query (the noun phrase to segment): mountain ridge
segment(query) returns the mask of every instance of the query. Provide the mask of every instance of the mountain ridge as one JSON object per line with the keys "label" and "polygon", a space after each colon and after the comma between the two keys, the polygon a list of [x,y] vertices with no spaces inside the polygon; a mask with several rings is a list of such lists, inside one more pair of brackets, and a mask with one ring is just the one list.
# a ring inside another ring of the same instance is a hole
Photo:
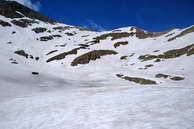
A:
{"label": "mountain ridge", "polygon": [[[135,27],[124,27],[109,31],[99,32],[92,31],[81,27],[72,26],[61,23],[51,20],[32,10],[16,2],[5,1],[0,3],[0,14],[6,17],[2,17],[0,23],[6,32],[7,33],[5,37],[18,37],[13,39],[16,44],[17,50],[16,48],[12,54],[25,57],[28,61],[30,59],[36,62],[42,61],[48,65],[56,64],[60,64],[60,61],[62,65],[66,64],[68,68],[69,67],[81,67],[78,65],[84,64],[89,65],[102,59],[110,57],[116,57],[115,61],[119,62],[121,66],[124,65],[133,66],[134,62],[130,62],[129,58],[133,58],[136,52],[139,52],[145,49],[140,47],[138,48],[130,48],[131,42],[137,42],[137,44],[143,44],[140,42],[148,42],[152,43],[157,42],[171,43],[179,37],[187,35],[194,31],[193,26],[183,29],[174,29],[163,32],[149,32],[145,30]],[[143,53],[136,57],[135,62],[141,62],[137,64],[141,64],[142,60],[146,61],[146,63],[148,59],[156,60],[154,61],[160,63],[164,58],[166,53],[171,53],[168,55],[173,58],[177,57],[176,54],[181,53],[178,51],[184,50],[184,46],[185,47],[192,44],[184,45],[180,45],[183,49],[176,48],[172,50],[168,50],[164,51],[163,57],[161,52],[158,56],[154,54]],[[31,40],[32,44],[30,43],[27,45],[17,44],[17,39],[21,39],[25,41]],[[144,70],[152,69],[153,64],[146,64],[144,68],[138,68],[137,70],[146,69]],[[11,15],[13,14],[20,17],[15,18],[15,16],[11,17],[7,17],[7,10],[12,12]],[[13,44],[13,41],[7,41],[10,45]],[[160,50],[152,50],[156,52],[154,53],[159,53]],[[126,52],[131,49],[135,52]],[[9,35],[7,31],[13,30]],[[59,44],[56,42],[64,42],[63,44]],[[18,64],[17,60],[12,63]],[[34,48],[37,48],[36,52],[34,52]],[[23,34],[27,36],[24,39]],[[41,47],[41,51],[37,50]],[[48,46],[43,45],[48,43]],[[36,17],[30,17],[34,15]],[[108,44],[104,43],[108,41]],[[184,55],[183,51],[181,55]],[[115,76],[120,73],[118,73],[113,76]],[[151,66],[149,68],[146,66]],[[113,65],[115,67],[113,62],[112,66]],[[19,32],[15,31],[18,30]]]}

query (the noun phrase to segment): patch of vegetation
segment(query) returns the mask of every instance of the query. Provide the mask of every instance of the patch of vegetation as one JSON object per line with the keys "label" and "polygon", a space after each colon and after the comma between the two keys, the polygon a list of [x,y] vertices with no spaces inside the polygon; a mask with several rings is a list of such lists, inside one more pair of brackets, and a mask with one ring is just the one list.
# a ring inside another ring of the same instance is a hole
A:
{"label": "patch of vegetation", "polygon": [[135,54],[136,53],[131,53],[133,54],[129,55],[129,57],[133,57]]}
{"label": "patch of vegetation", "polygon": [[183,77],[178,76],[172,77],[171,75],[161,74],[162,73],[155,75],[156,78],[160,78],[169,79],[176,81],[180,81],[186,79]]}
{"label": "patch of vegetation", "polygon": [[128,57],[132,57],[136,54],[134,53],[133,53],[128,56],[121,56],[120,59],[123,60],[127,60]]}
{"label": "patch of vegetation", "polygon": [[114,55],[118,54],[118,53],[112,50],[95,50],[90,52],[89,52],[80,56],[73,60],[74,61],[70,64],[73,66],[77,66],[79,64],[87,64],[92,60],[94,61],[101,58],[103,56],[110,55]]}
{"label": "patch of vegetation", "polygon": [[154,76],[157,78],[162,78],[166,79],[172,77],[170,75],[162,74],[158,74]]}
{"label": "patch of vegetation", "polygon": [[80,36],[83,37],[88,37],[90,35],[82,35],[84,36]]}
{"label": "patch of vegetation", "polygon": [[161,50],[154,50],[156,51],[152,51],[155,52],[159,52]]}
{"label": "patch of vegetation", "polygon": [[127,57],[129,56],[121,56],[120,59],[123,60],[127,60]]}
{"label": "patch of vegetation", "polygon": [[186,79],[183,77],[176,76],[169,79],[176,81],[180,81]]}
{"label": "patch of vegetation", "polygon": [[154,66],[153,64],[148,64],[150,65],[146,65],[144,69],[147,69]]}
{"label": "patch of vegetation", "polygon": [[55,47],[66,47],[67,44],[62,44],[64,45],[55,45]]}
{"label": "patch of vegetation", "polygon": [[23,50],[17,50],[19,51],[15,51],[15,54],[26,57],[27,59],[29,55],[30,54],[28,54]]}
{"label": "patch of vegetation", "polygon": [[178,35],[172,38],[168,39],[168,41],[172,41],[176,39],[177,38],[184,36],[190,33],[194,32],[194,26],[191,27],[185,30]]}
{"label": "patch of vegetation", "polygon": [[59,26],[57,27],[52,28],[55,30],[66,31],[64,30],[69,30],[74,28],[79,30],[82,31],[92,31],[86,28],[74,26]]}
{"label": "patch of vegetation", "polygon": [[121,74],[117,74],[116,76],[122,79],[136,83],[143,85],[156,85],[157,83],[157,82],[152,80],[141,78],[135,77],[131,77],[125,76]]}
{"label": "patch of vegetation", "polygon": [[54,53],[58,51],[59,50],[54,50],[46,54],[47,55],[53,54]]}
{"label": "patch of vegetation", "polygon": [[0,20],[0,25],[4,27],[11,27],[11,24],[2,20]]}
{"label": "patch of vegetation", "polygon": [[82,47],[78,47],[80,48],[76,48],[67,52],[62,53],[47,60],[47,63],[53,61],[57,60],[61,60],[65,58],[66,58],[66,56],[70,55],[77,54],[78,50],[83,49]]}
{"label": "patch of vegetation", "polygon": [[161,59],[157,59],[153,62],[161,62]]}
{"label": "patch of vegetation", "polygon": [[90,46],[86,44],[85,44],[79,44],[80,47],[85,47],[86,48]]}
{"label": "patch of vegetation", "polygon": [[152,55],[146,54],[148,55],[139,56],[139,57],[138,59],[143,61],[147,61],[155,59],[169,59],[179,57],[183,55],[185,55],[189,56],[194,54],[194,44],[190,45],[180,49],[177,49],[171,50],[159,55]]}
{"label": "patch of vegetation", "polygon": [[78,29],[80,31],[92,31],[93,33],[93,30],[87,28],[75,26],[74,28]]}
{"label": "patch of vegetation", "polygon": [[[31,55],[27,53],[23,50],[19,50],[14,52],[14,53],[18,55],[22,56],[28,59],[28,58],[33,59],[35,58]],[[39,60],[39,57],[36,57],[35,60]]]}
{"label": "patch of vegetation", "polygon": [[37,33],[42,33],[48,30],[46,28],[38,27],[39,28],[35,28],[31,30]]}
{"label": "patch of vegetation", "polygon": [[99,40],[104,40],[108,38],[108,37],[112,37],[111,40],[117,40],[115,39],[125,38],[131,36],[133,36],[133,33],[122,32],[118,33],[112,33],[104,34],[94,38],[94,41],[91,42],[98,43],[101,41]]}
{"label": "patch of vegetation", "polygon": [[54,37],[58,37],[59,38],[63,36],[59,35],[51,35]]}
{"label": "patch of vegetation", "polygon": [[115,49],[116,48],[120,46],[121,45],[127,45],[128,44],[127,40],[126,42],[118,42],[114,44]]}

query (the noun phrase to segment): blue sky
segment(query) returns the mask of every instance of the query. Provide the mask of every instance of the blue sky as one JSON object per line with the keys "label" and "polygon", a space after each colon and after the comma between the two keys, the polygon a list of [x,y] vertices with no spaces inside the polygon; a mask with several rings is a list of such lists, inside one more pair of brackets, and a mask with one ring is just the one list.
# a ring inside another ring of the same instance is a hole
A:
{"label": "blue sky", "polygon": [[[86,26],[94,29],[101,30],[107,30],[114,29],[122,27],[131,26],[136,26],[145,29],[149,31],[163,31],[172,28],[182,28],[190,26],[194,24],[194,0],[39,0],[41,6],[39,11],[48,16],[64,23],[73,25],[82,26]],[[32,0],[32,3],[38,1],[36,0]]]}

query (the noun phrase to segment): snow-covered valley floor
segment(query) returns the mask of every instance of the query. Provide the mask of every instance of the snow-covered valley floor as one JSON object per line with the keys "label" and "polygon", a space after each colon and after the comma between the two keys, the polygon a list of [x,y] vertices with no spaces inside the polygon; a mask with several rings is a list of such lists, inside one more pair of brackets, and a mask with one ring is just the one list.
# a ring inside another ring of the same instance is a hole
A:
{"label": "snow-covered valley floor", "polygon": [[85,88],[64,90],[60,90],[44,92],[40,92],[35,94],[6,99],[6,101],[0,101],[0,128],[3,129],[194,129],[194,89],[187,87],[153,87],[149,86],[143,87],[125,87],[111,86],[113,87]]}

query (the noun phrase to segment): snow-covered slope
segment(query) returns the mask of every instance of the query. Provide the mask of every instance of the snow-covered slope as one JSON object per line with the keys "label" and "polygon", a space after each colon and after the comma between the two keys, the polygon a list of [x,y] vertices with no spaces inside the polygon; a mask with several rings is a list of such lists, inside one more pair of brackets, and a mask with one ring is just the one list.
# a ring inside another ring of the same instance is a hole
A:
{"label": "snow-covered slope", "polygon": [[110,31],[98,32],[57,22],[46,17],[15,2],[0,1],[0,103],[0,129],[76,129],[80,128],[85,129],[89,129],[93,128],[98,129],[163,129],[190,129],[194,128],[194,69],[193,65],[194,59],[194,26],[183,29],[175,29],[160,33],[149,32],[135,27],[125,27]]}

